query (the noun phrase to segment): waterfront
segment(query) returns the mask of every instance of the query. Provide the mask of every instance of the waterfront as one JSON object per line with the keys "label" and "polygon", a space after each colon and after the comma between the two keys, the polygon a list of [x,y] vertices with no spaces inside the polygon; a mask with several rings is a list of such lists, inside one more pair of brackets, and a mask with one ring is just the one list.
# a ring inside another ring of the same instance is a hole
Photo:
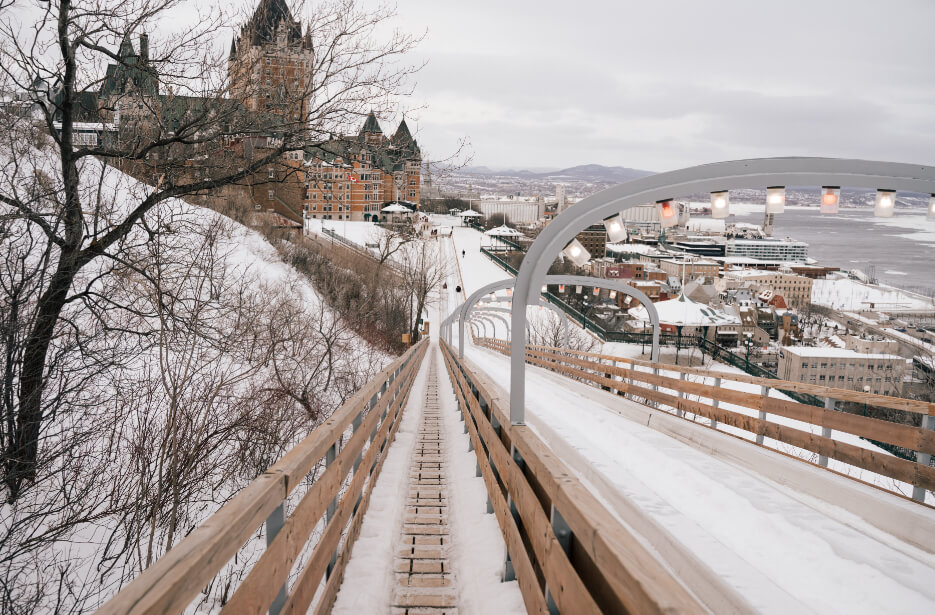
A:
{"label": "waterfront", "polygon": [[[816,208],[790,207],[782,214],[776,214],[773,236],[779,238],[789,237],[809,243],[809,256],[825,265],[868,272],[871,265],[875,267],[875,275],[879,282],[932,295],[935,291],[935,268],[932,257],[935,252],[935,221],[927,221],[923,209],[898,210],[892,219],[875,218],[871,209],[842,209],[837,216],[821,215]],[[737,212],[729,221],[762,224],[763,206],[741,204],[737,208],[732,203],[732,209]]]}

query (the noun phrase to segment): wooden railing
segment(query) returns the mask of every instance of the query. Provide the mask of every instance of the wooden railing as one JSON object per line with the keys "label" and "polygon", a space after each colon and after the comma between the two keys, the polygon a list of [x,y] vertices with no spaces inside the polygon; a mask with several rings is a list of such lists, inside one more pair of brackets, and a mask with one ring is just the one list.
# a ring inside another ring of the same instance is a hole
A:
{"label": "wooden railing", "polygon": [[[265,521],[267,548],[223,608],[221,613],[306,613],[317,596],[315,613],[329,613],[341,583],[345,567],[369,503],[370,494],[400,422],[401,415],[428,344],[424,339],[383,370],[319,427],[132,582],[100,609],[99,614],[158,613],[180,613],[190,604]],[[284,518],[284,501],[324,458],[327,467],[298,502],[288,519]],[[291,590],[287,584],[295,562],[306,547],[312,532],[324,517],[324,528]]]}
{"label": "wooden railing", "polygon": [[583,615],[603,613],[702,613],[710,610],[679,582],[672,570],[656,558],[626,526],[592,494],[529,427],[510,425],[507,405],[480,374],[475,373],[458,360],[450,345],[441,341],[444,359],[489,497],[488,511],[496,514],[508,551],[505,580],[517,579],[528,613],[544,614],[556,611]]}
{"label": "wooden railing", "polygon": [[[712,427],[723,424],[754,434],[759,445],[769,438],[819,455],[819,465],[827,467],[827,460],[832,459],[913,485],[913,498],[924,501],[925,490],[935,490],[935,468],[930,465],[931,456],[935,453],[935,403],[794,382],[656,363],[596,353],[529,345],[526,354],[527,362],[660,407],[667,407],[680,416],[689,413],[709,419]],[[922,428],[834,410],[836,400],[861,403],[923,415]],[[833,438],[835,430],[916,451],[916,461],[903,459]],[[803,393],[826,399],[824,408],[768,396],[770,389]],[[822,435],[768,420],[769,415],[779,416],[822,428]],[[494,338],[475,338],[475,343],[509,356],[509,342]],[[760,386],[759,394],[724,387],[724,380]],[[721,402],[755,411],[756,416],[720,407]],[[715,379],[713,384],[687,381],[689,375]],[[663,375],[661,371],[678,373],[679,377]]]}

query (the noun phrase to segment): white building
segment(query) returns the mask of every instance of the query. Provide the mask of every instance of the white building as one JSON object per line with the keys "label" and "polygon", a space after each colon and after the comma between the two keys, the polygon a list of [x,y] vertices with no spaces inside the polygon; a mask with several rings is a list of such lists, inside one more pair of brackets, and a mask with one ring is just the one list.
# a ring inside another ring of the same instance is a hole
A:
{"label": "white building", "polygon": [[545,213],[545,201],[540,197],[522,197],[513,195],[506,197],[483,197],[480,203],[479,210],[486,218],[496,214],[504,214],[512,224],[532,224],[543,218]]}
{"label": "white building", "polygon": [[771,239],[765,238],[763,239],[730,239],[726,241],[725,257],[743,257],[764,260],[803,262],[808,258],[808,243],[798,241]]}
{"label": "white building", "polygon": [[784,380],[868,392],[885,395],[899,395],[902,387],[902,381],[907,362],[905,358],[889,354],[877,354],[861,353],[850,349],[811,347],[785,346],[781,349],[778,376]]}

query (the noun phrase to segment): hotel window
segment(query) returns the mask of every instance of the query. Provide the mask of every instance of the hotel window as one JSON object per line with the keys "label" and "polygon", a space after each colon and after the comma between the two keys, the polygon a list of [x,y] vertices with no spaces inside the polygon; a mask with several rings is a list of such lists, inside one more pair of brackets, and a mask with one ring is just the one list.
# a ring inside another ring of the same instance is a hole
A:
{"label": "hotel window", "polygon": [[274,179],[275,177],[275,173],[274,169],[268,169],[268,178],[270,179]]}
{"label": "hotel window", "polygon": [[274,192],[273,190],[269,190],[268,193],[268,200],[273,200],[274,196]]}

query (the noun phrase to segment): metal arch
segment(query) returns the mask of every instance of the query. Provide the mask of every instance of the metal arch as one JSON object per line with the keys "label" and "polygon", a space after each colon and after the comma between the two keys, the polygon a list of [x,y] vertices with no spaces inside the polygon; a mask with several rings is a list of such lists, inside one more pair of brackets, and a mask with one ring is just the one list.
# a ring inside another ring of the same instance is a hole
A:
{"label": "metal arch", "polygon": [[[760,189],[770,186],[831,185],[875,189],[883,188],[923,193],[935,193],[935,168],[910,164],[819,158],[768,158],[715,163],[659,174],[627,182],[587,197],[555,218],[539,235],[529,248],[517,273],[514,298],[528,305],[533,301],[549,267],[561,251],[581,230],[632,207],[687,194],[745,188]],[[525,369],[523,343],[515,338],[511,342],[511,380],[510,393],[511,423],[523,423],[525,407]],[[511,317],[513,330],[523,327],[526,319],[525,310],[515,310]]]}
{"label": "metal arch", "polygon": [[497,312],[510,312],[504,308],[499,308],[488,306],[478,309],[478,312],[501,322],[505,325],[506,336],[507,342],[510,338],[510,329],[509,320]]}
{"label": "metal arch", "polygon": [[[474,314],[475,319],[476,318],[484,324],[484,333],[485,337],[496,337],[496,329],[495,324],[492,319],[485,315]],[[491,332],[488,336],[486,326],[488,323],[491,327]]]}
{"label": "metal arch", "polygon": [[475,336],[480,336],[480,325],[479,323],[472,320],[469,324],[474,332]]}
{"label": "metal arch", "polygon": [[[543,297],[540,296],[539,307],[545,307],[557,314],[562,321],[563,327],[563,346],[568,349],[570,334],[570,328],[569,319],[566,313],[555,305],[549,302]],[[500,298],[496,297],[492,299],[488,299],[489,302],[498,303],[512,303],[512,297]],[[531,340],[530,328],[527,321],[526,331]],[[504,309],[504,311],[511,314],[511,310]]]}
{"label": "metal arch", "polygon": [[[549,284],[581,285],[611,289],[635,298],[647,309],[653,329],[651,360],[657,362],[659,351],[659,340],[660,328],[658,315],[652,302],[647,295],[636,289],[631,287],[619,280],[581,276],[553,275],[544,277],[543,282]],[[459,317],[459,358],[463,358],[464,344],[464,323],[469,317],[480,297],[512,286],[516,279],[511,278],[486,285],[471,295],[449,318]],[[511,330],[516,332],[516,311],[523,311],[523,317],[520,321],[520,331],[525,330],[528,323],[525,317],[525,310],[514,310],[511,316]],[[525,356],[524,339],[520,338],[522,344],[519,351],[521,356]],[[517,344],[517,337],[513,336],[511,340],[511,350],[513,344]]]}
{"label": "metal arch", "polygon": [[[479,304],[476,311],[483,313],[492,312],[501,312],[509,314],[511,311],[510,309]],[[511,339],[511,331],[509,327],[509,319],[490,313],[489,316],[493,317],[497,317],[507,323],[507,330],[508,340]],[[526,330],[527,340],[530,336],[530,323],[526,322]]]}
{"label": "metal arch", "polygon": [[470,321],[480,325],[483,329],[483,337],[488,337],[487,330],[487,325],[490,321],[477,315],[472,315]]}

